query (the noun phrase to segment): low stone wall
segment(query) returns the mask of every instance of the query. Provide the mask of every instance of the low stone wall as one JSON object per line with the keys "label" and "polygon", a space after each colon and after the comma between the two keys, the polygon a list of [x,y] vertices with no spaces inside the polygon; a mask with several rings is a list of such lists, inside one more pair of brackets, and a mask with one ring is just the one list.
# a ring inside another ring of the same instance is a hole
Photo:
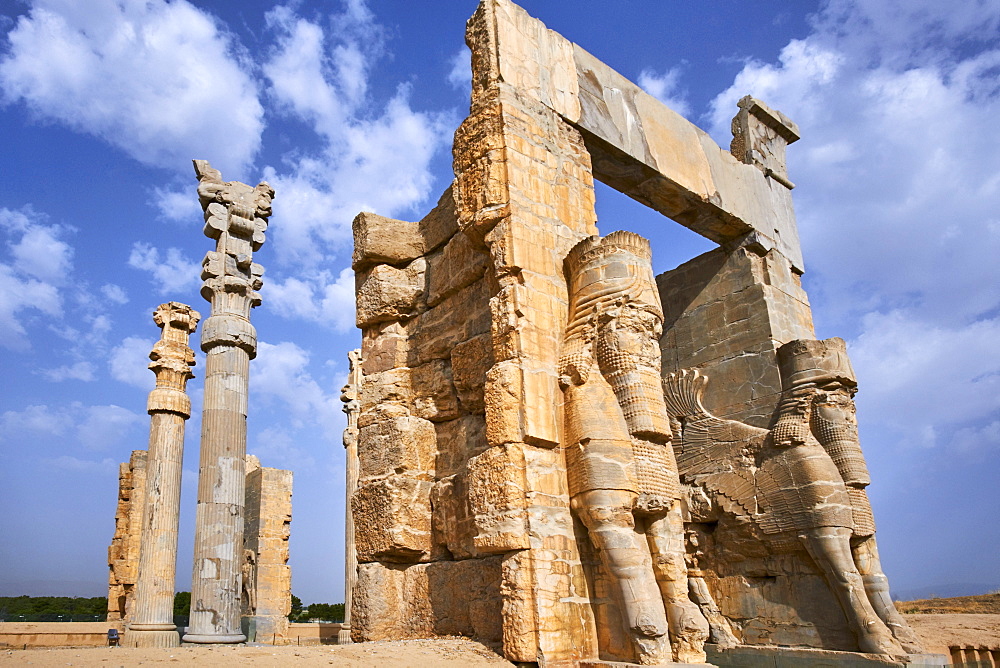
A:
{"label": "low stone wall", "polygon": [[[330,645],[337,644],[337,638],[341,627],[341,623],[293,623],[288,626],[287,635],[283,638],[277,638],[274,644],[307,645]],[[270,643],[270,639],[258,637],[257,642]]]}
{"label": "low stone wall", "polygon": [[122,635],[123,627],[120,623],[103,621],[101,622],[0,622],[0,647],[17,648],[50,647],[107,646],[107,636],[108,629],[116,628]]}

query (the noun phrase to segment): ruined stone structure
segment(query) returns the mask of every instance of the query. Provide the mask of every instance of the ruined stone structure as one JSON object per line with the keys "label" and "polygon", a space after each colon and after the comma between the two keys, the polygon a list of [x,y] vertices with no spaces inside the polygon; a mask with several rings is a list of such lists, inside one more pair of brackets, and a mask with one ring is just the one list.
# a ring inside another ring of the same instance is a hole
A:
{"label": "ruined stone structure", "polygon": [[107,621],[129,623],[134,609],[134,588],[137,580],[140,554],[140,533],[146,486],[147,454],[145,450],[132,451],[129,462],[121,463],[119,467],[119,490],[115,518],[115,532],[108,551],[109,577],[108,612]]}
{"label": "ruined stone structure", "polygon": [[245,560],[243,552],[247,398],[249,362],[256,356],[256,332],[249,319],[251,309],[260,303],[263,268],[252,260],[252,253],[262,246],[274,191],[264,181],[255,187],[237,182],[225,182],[207,161],[197,160],[193,162],[199,181],[198,192],[205,218],[204,234],[216,241],[216,249],[207,253],[202,264],[202,296],[211,303],[211,312],[202,329],[201,348],[206,354],[205,386],[200,453],[190,625],[183,641],[201,643],[233,643],[247,640],[241,629],[241,567]]}
{"label": "ruined stone structure", "polygon": [[290,526],[292,515],[292,471],[261,467],[257,457],[248,454],[246,461],[246,483],[243,558],[240,569],[242,629],[248,641],[280,644],[287,635],[289,621],[287,616],[291,610],[291,570],[288,565]]}
{"label": "ruined stone structure", "polygon": [[[853,376],[831,372],[815,399],[830,423],[805,449],[797,442],[779,453],[775,433],[806,438],[802,420],[791,428],[791,400],[802,401],[796,363],[779,350],[817,350],[809,305],[799,280],[803,267],[784,156],[787,145],[799,137],[794,123],[751,96],[740,100],[729,150],[582,49],[542,25],[509,0],[483,0],[466,28],[473,64],[471,113],[456,131],[453,149],[455,180],[428,215],[413,223],[362,212],[354,221],[357,322],[363,334],[357,427],[358,487],[351,500],[358,565],[350,615],[354,641],[462,633],[499,646],[509,660],[551,666],[705,661],[728,665],[779,665],[755,649],[769,644],[802,647],[804,652],[845,651],[862,666],[861,650],[896,656],[915,649],[887,606],[885,581],[865,516],[863,461],[847,426]],[[594,177],[718,244],[719,248],[653,280],[648,242],[626,231],[599,236],[594,208]],[[660,377],[693,379],[694,368],[713,382],[685,395],[697,410],[677,411],[676,391],[666,400]],[[734,497],[705,481],[702,456],[752,484]],[[771,438],[774,461],[766,466],[739,450],[746,431]],[[837,521],[819,520],[819,504],[806,493],[824,485],[841,495]],[[700,419],[729,425],[699,441],[689,429]],[[753,477],[763,470],[784,472],[797,483],[778,485]],[[810,455],[824,452],[825,471],[812,471]],[[768,520],[757,516],[769,501]]]}
{"label": "ruined stone structure", "polygon": [[193,375],[194,354],[188,344],[189,336],[196,328],[201,315],[185,304],[169,302],[160,305],[153,314],[154,321],[162,330],[161,338],[151,351],[149,368],[156,374],[156,386],[149,394],[147,408],[151,418],[149,446],[146,458],[146,490],[140,528],[130,527],[131,532],[138,535],[140,541],[138,574],[135,587],[133,612],[123,644],[134,647],[176,647],[181,643],[173,618],[178,531],[185,424],[191,413],[191,402],[185,391],[187,382]]}
{"label": "ruined stone structure", "polygon": [[[920,651],[915,637],[891,601],[888,584],[879,562],[872,511],[864,488],[871,482],[858,440],[853,401],[856,381],[842,339],[789,341],[777,350],[783,391],[770,431],[708,414],[701,401],[708,380],[696,370],[669,374],[665,379],[666,400],[677,425],[675,447],[683,481],[688,484],[689,531],[712,539],[700,539],[699,570],[707,584],[706,603],[720,612],[720,635],[733,632],[753,644],[805,644],[815,633],[840,649],[851,649],[852,640],[862,652],[895,655]],[[787,605],[795,613],[776,616],[769,605]],[[745,614],[749,602],[762,604],[752,615]],[[830,591],[817,590],[817,580],[825,580]],[[749,573],[761,582],[748,587]]]}
{"label": "ruined stone structure", "polygon": [[347,418],[347,426],[343,435],[343,443],[345,450],[346,493],[345,532],[344,550],[345,556],[344,618],[338,633],[338,644],[351,644],[351,612],[354,587],[357,581],[357,569],[358,563],[355,542],[355,533],[351,503],[353,495],[357,488],[359,468],[358,455],[358,438],[359,392],[362,376],[360,350],[353,350],[348,353],[349,363],[348,383],[342,388],[341,399],[344,404],[343,410]]}

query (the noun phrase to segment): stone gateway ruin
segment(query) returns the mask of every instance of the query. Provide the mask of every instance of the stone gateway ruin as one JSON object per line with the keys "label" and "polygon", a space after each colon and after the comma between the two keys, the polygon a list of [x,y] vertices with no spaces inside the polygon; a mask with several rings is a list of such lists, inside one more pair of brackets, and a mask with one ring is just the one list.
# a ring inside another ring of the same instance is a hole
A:
{"label": "stone gateway ruin", "polygon": [[[361,212],[354,222],[357,317],[363,344],[347,389],[352,545],[357,564],[348,613],[354,642],[464,634],[494,645],[511,661],[550,666],[630,664],[803,665],[942,665],[943,658],[923,654],[889,598],[865,489],[870,481],[858,440],[852,397],[858,387],[842,339],[815,340],[784,152],[799,136],[795,123],[750,95],[738,102],[729,150],[626,79],[507,0],[483,0],[466,26],[473,67],[471,111],[454,135],[454,181],[427,216],[413,223]],[[596,221],[594,178],[718,244],[718,248],[654,278],[650,242],[627,230],[629,221]]]}

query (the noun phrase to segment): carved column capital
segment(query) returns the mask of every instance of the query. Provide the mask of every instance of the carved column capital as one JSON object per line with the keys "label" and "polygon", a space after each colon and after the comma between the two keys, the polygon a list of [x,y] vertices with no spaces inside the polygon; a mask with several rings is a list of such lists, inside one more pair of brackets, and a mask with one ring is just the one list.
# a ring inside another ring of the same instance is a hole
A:
{"label": "carved column capital", "polygon": [[[204,234],[217,241],[215,250],[207,253],[202,263],[202,296],[212,304],[212,315],[229,314],[249,320],[249,310],[262,302],[258,291],[262,285],[263,267],[252,261],[252,254],[264,244],[274,190],[264,181],[253,187],[240,182],[224,182],[221,173],[204,160],[194,160],[194,169],[199,180],[198,193],[205,217]],[[203,350],[206,344],[203,336]]]}
{"label": "carved column capital", "polygon": [[151,361],[149,367],[156,375],[156,388],[149,393],[146,410],[151,414],[159,412],[175,413],[187,419],[190,415],[190,400],[186,393],[186,384],[189,379],[195,377],[190,368],[195,364],[194,354],[188,343],[190,334],[194,332],[200,319],[200,314],[189,306],[178,302],[168,302],[158,306],[153,315],[154,322],[162,329],[161,338],[154,346],[149,355]]}

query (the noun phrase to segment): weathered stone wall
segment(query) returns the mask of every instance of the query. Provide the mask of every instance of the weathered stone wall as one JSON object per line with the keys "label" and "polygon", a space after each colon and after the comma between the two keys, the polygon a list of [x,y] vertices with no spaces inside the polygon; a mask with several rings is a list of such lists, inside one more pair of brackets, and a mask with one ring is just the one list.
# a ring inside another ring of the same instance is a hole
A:
{"label": "weathered stone wall", "polygon": [[[243,582],[242,611],[244,632],[251,630],[257,642],[281,643],[288,632],[288,615],[291,610],[291,569],[288,564],[290,528],[292,516],[292,471],[261,467],[256,457],[247,456],[246,494],[243,550],[253,552],[254,563],[252,568],[245,565],[242,572],[243,579],[250,575],[251,582]],[[252,588],[254,608],[250,610],[248,593]]]}
{"label": "weathered stone wall", "polygon": [[144,449],[131,452],[130,462],[119,464],[119,491],[115,519],[115,532],[108,551],[109,577],[108,612],[107,621],[129,623],[132,615],[134,586],[137,580],[140,549],[142,515],[145,498],[147,453]]}
{"label": "weathered stone wall", "polygon": [[799,276],[787,259],[776,250],[766,251],[758,245],[750,243],[711,251],[657,277],[665,318],[661,349],[664,374],[688,368],[698,368],[712,380],[712,390],[706,397],[706,406],[716,415],[767,428],[782,389],[775,356],[777,348],[790,340],[814,337],[810,306]]}
{"label": "weathered stone wall", "polygon": [[[657,279],[664,312],[663,373],[696,367],[714,379],[705,403],[714,415],[767,428],[782,389],[775,354],[783,342],[814,337],[809,303],[799,281],[803,267],[784,156],[786,146],[799,137],[793,122],[749,96],[739,102],[732,153],[614,71],[507,0],[483,0],[466,27],[473,68],[471,112],[455,133],[453,152],[454,182],[426,218],[410,223],[363,212],[354,220],[357,323],[363,336],[358,427],[359,486],[351,501],[359,566],[352,607],[352,637],[365,640],[459,633],[498,643],[509,660],[569,665],[584,659],[628,659],[609,574],[571,509],[565,457],[564,400],[557,369],[570,306],[563,259],[582,238],[597,235],[593,183],[595,177],[721,245]],[[850,644],[850,632],[819,569],[798,554],[770,552],[754,533],[725,526],[734,519],[688,494],[687,528],[720,539],[702,544],[696,577],[746,643],[784,643],[818,647]],[[682,542],[679,512],[662,539],[678,548]]]}

